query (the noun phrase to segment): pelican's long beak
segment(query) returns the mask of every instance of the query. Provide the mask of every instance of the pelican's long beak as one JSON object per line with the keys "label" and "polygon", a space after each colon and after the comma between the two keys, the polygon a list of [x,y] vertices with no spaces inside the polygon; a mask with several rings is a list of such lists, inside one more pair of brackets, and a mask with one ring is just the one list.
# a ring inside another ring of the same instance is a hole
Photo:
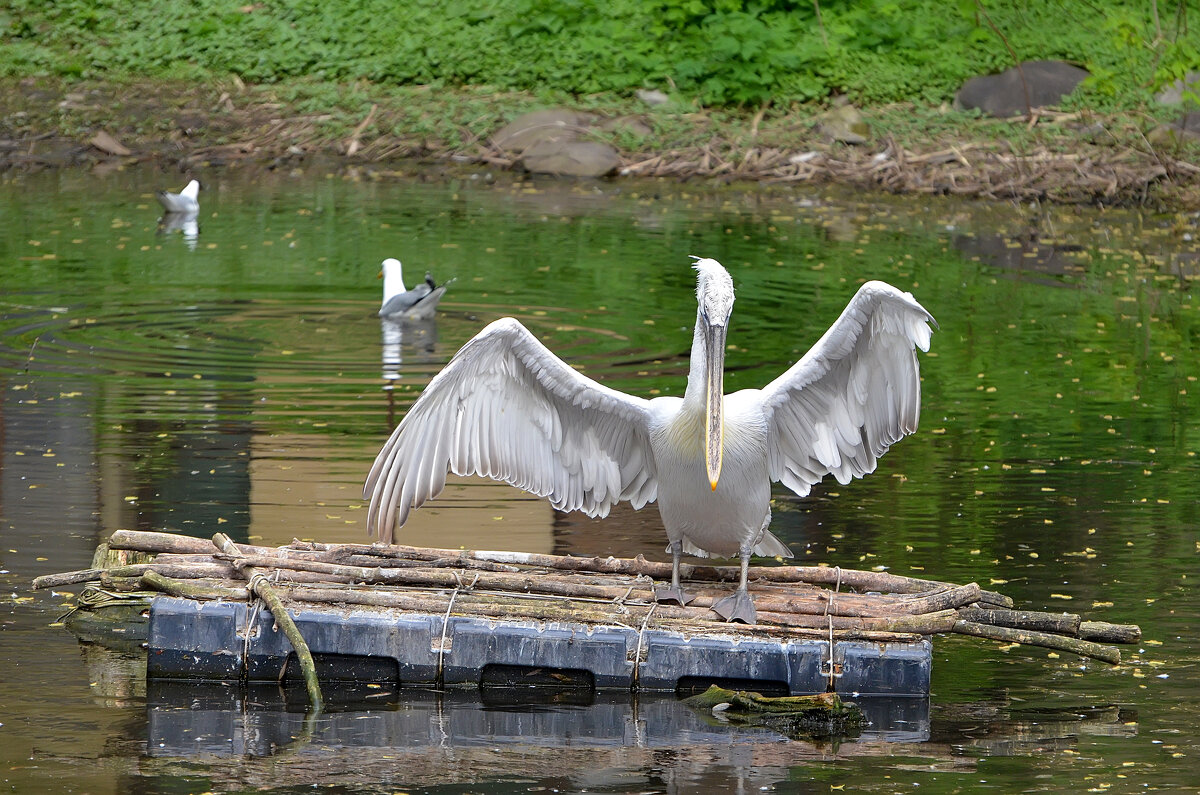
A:
{"label": "pelican's long beak", "polygon": [[723,372],[725,356],[725,344],[727,328],[724,324],[711,324],[705,318],[704,325],[704,336],[706,348],[706,371],[705,375],[706,409],[705,450],[707,473],[712,490],[716,490],[722,467],[723,441]]}
{"label": "pelican's long beak", "polygon": [[383,279],[384,277],[384,270],[381,269],[378,273],[377,275],[377,279]]}

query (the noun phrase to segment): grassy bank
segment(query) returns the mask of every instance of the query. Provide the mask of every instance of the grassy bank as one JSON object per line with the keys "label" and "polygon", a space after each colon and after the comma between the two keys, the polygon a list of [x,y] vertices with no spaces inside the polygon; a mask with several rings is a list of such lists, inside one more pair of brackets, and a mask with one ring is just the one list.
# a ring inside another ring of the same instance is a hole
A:
{"label": "grassy bank", "polygon": [[[764,2],[512,0],[504,3],[263,2],[239,6],[208,0],[146,4],[14,1],[0,11],[0,136],[10,142],[0,166],[49,165],[92,161],[104,155],[89,143],[99,129],[112,133],[134,157],[168,158],[187,168],[248,158],[277,162],[324,153],[379,167],[414,158],[514,165],[487,140],[501,125],[527,110],[559,105],[610,116],[638,116],[646,126],[593,133],[619,150],[625,173],[655,176],[837,181],[895,190],[1070,201],[1199,205],[1195,144],[1154,135],[1167,112],[1152,99],[1157,90],[1200,62],[1186,3],[1049,0],[1041,2],[937,2],[933,0]],[[1010,66],[1014,58],[1063,58],[1086,66],[1093,76],[1057,112],[1003,122],[951,109],[950,100],[964,78]],[[857,147],[822,140],[816,125],[836,95],[862,108],[868,141]],[[634,96],[642,87],[666,92],[672,101],[652,108]]]}
{"label": "grassy bank", "polygon": [[120,75],[204,81],[233,75],[250,84],[297,78],[439,88],[482,86],[492,91],[563,92],[576,96],[610,93],[627,96],[638,88],[658,88],[704,106],[821,101],[839,93],[862,105],[907,102],[937,104],[948,100],[967,77],[1002,70],[1017,60],[1058,58],[1084,65],[1092,74],[1078,101],[1097,111],[1147,107],[1152,92],[1199,65],[1200,20],[1189,20],[1186,0],[723,0],[508,0],[488,2],[461,0],[271,0],[242,4],[221,0],[171,0],[132,4],[110,0],[12,0],[0,14],[0,75],[101,79]]}

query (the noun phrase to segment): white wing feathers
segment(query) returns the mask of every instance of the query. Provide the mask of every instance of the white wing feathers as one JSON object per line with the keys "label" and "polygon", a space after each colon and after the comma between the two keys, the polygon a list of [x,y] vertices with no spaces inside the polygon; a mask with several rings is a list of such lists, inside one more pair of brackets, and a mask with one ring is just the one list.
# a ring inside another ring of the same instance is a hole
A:
{"label": "white wing feathers", "polygon": [[447,469],[459,475],[477,474],[501,480],[549,500],[560,511],[580,510],[591,516],[605,516],[616,501],[629,500],[636,509],[657,498],[657,479],[647,431],[649,401],[612,390],[580,374],[556,356],[516,320],[506,317],[490,324],[460,350],[426,388],[379,453],[366,480],[363,497],[370,499],[368,524],[385,544],[391,541],[394,527],[403,525],[411,511],[439,494],[444,488]]}
{"label": "white wing feathers", "polygon": [[916,430],[920,407],[920,379],[914,345],[927,352],[934,318],[910,295],[882,282],[874,281],[863,284],[836,322],[801,359],[762,391],[763,407],[768,424],[768,466],[771,479],[782,483],[798,495],[806,497],[812,485],[831,473],[843,484],[873,471],[878,459],[895,441]]}

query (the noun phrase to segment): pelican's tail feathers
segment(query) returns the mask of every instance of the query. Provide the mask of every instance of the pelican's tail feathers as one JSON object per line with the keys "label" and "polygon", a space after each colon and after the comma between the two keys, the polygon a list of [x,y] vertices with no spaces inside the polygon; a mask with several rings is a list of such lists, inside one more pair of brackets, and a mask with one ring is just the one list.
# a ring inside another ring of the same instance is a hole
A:
{"label": "pelican's tail feathers", "polygon": [[764,530],[761,538],[752,551],[755,556],[770,557],[792,558],[793,554],[788,546],[781,541],[768,530]]}

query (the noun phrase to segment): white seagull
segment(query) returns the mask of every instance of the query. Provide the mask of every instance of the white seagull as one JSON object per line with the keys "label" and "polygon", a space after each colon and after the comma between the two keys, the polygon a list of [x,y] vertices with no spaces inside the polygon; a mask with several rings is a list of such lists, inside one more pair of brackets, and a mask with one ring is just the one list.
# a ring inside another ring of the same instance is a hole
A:
{"label": "white seagull", "polygon": [[639,399],[590,380],[553,354],[514,318],[499,318],[466,343],[425,389],[379,453],[366,480],[363,498],[370,498],[368,525],[385,544],[414,510],[443,491],[447,473],[485,475],[549,499],[555,509],[603,517],[617,501],[629,501],[635,509],[657,500],[674,565],[671,586],[657,590],[656,599],[686,604],[692,597],[679,588],[680,554],[740,556],[741,576],[737,592],[712,606],[724,619],[755,623],[756,613],[746,583],[750,555],[791,557],[790,550],[769,531],[771,482],[780,482],[802,497],[828,473],[844,484],[875,470],[877,458],[899,439],[917,429],[921,384],[914,346],[928,351],[933,317],[909,294],[877,280],[862,285],[841,315],[804,357],[764,388],[722,395],[727,328],[734,300],[733,279],[715,259],[696,259],[698,308],[685,396]]}
{"label": "white seagull", "polygon": [[453,279],[438,286],[427,271],[425,280],[409,291],[404,286],[401,262],[393,257],[383,260],[379,276],[384,280],[382,305],[378,313],[380,317],[396,320],[424,320],[433,316],[438,303]]}
{"label": "white seagull", "polygon": [[156,197],[167,213],[197,213],[199,209],[198,200],[198,193],[201,187],[199,181],[193,179],[177,194],[162,190],[155,193]]}

